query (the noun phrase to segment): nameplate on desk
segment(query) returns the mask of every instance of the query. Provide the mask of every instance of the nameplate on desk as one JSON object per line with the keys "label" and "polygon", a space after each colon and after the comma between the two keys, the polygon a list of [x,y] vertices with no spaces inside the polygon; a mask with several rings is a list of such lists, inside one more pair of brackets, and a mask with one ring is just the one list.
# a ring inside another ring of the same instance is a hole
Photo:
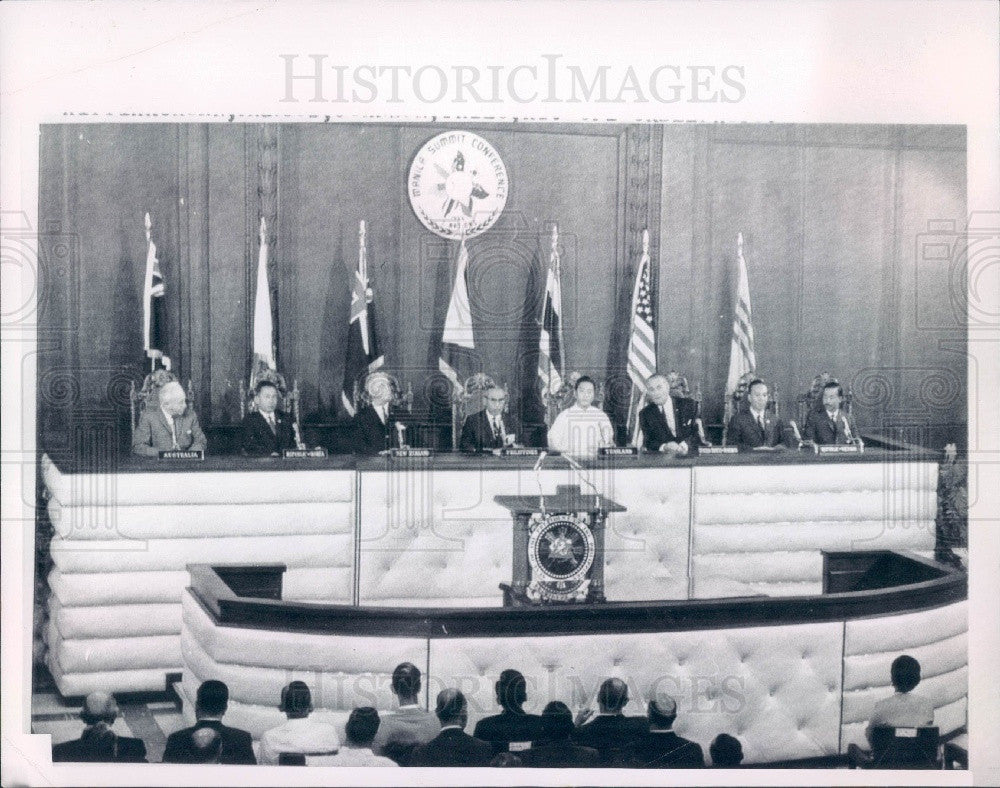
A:
{"label": "nameplate on desk", "polygon": [[182,461],[204,461],[204,452],[199,450],[169,450],[159,452],[159,459],[163,460]]}
{"label": "nameplate on desk", "polygon": [[328,451],[324,448],[315,448],[313,449],[287,449],[282,452],[283,459],[323,459],[328,457]]}
{"label": "nameplate on desk", "polygon": [[603,457],[612,456],[637,456],[639,452],[637,447],[630,446],[628,447],[600,447],[598,450],[598,455]]}
{"label": "nameplate on desk", "polygon": [[738,447],[734,446],[714,446],[710,447],[702,447],[698,449],[698,455],[717,455],[734,454],[738,453]]}
{"label": "nameplate on desk", "polygon": [[536,447],[509,447],[494,450],[494,454],[498,456],[507,456],[511,457],[526,456],[538,456],[542,451]]}
{"label": "nameplate on desk", "polygon": [[859,447],[854,444],[847,444],[843,445],[818,445],[818,453],[823,454],[858,453],[860,453]]}
{"label": "nameplate on desk", "polygon": [[431,458],[434,454],[433,450],[425,448],[394,448],[389,450],[388,456],[398,459],[403,458]]}

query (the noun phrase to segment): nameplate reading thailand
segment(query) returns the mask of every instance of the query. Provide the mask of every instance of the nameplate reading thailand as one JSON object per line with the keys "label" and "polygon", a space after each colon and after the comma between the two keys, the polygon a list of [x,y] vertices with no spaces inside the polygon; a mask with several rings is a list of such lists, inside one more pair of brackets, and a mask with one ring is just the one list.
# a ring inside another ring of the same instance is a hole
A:
{"label": "nameplate reading thailand", "polygon": [[717,447],[713,446],[714,447],[702,447],[698,449],[699,455],[711,455],[734,454],[738,453],[738,447],[732,446]]}
{"label": "nameplate reading thailand", "polygon": [[389,456],[393,458],[428,458],[433,456],[433,450],[424,448],[412,448],[404,449],[394,448],[389,451]]}
{"label": "nameplate reading thailand", "polygon": [[818,453],[823,454],[860,453],[860,450],[858,446],[854,444],[848,444],[844,445],[818,445]]}
{"label": "nameplate reading thailand", "polygon": [[602,447],[598,449],[598,456],[637,456],[639,452],[638,448],[630,446],[628,447]]}
{"label": "nameplate reading thailand", "polygon": [[312,449],[292,449],[284,450],[282,454],[284,459],[320,459],[327,458],[328,454],[327,450],[323,448],[316,448]]}
{"label": "nameplate reading thailand", "polygon": [[204,452],[199,450],[169,450],[159,452],[159,459],[164,460],[199,461],[204,461]]}
{"label": "nameplate reading thailand", "polygon": [[536,447],[509,447],[507,448],[498,449],[492,452],[498,456],[509,456],[513,457],[522,456],[538,456],[542,450]]}

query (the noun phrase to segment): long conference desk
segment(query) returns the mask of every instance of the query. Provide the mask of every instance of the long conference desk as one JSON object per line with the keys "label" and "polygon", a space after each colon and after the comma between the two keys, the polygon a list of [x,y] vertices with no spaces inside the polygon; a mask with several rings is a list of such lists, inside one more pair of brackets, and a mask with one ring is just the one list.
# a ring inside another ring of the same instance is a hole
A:
{"label": "long conference desk", "polygon": [[[654,680],[677,682],[682,714],[676,729],[706,745],[717,732],[740,736],[750,763],[828,756],[860,741],[873,702],[890,693],[889,664],[898,653],[912,653],[923,664],[922,692],[934,700],[942,734],[966,724],[966,592],[952,580],[947,594],[924,593],[921,586],[832,614],[823,606],[824,553],[916,552],[926,556],[934,549],[938,463],[933,452],[872,449],[854,456],[786,452],[673,459],[656,455],[595,459],[585,464],[584,477],[605,496],[627,507],[607,520],[605,573],[607,607],[578,607],[572,626],[534,623],[501,607],[500,583],[511,580],[512,520],[494,495],[554,494],[557,485],[587,484],[557,456],[536,473],[533,458],[445,455],[415,459],[333,457],[311,461],[212,457],[196,465],[128,459],[113,472],[94,472],[41,459],[53,537],[46,662],[62,694],[159,690],[181,673],[188,715],[198,681],[219,676],[231,686],[230,722],[259,733],[278,721],[279,688],[294,676],[319,689],[318,707],[341,725],[354,704],[393,708],[388,679],[395,664],[408,659],[428,670],[427,693],[458,684],[470,695],[471,723],[495,711],[491,686],[502,669],[514,666],[529,676],[532,707],[556,698],[577,704],[591,701],[602,678],[617,674],[637,681],[628,713],[643,714],[642,697]],[[282,564],[281,600],[311,609],[347,611],[344,628],[218,622],[194,588],[193,566],[268,565]],[[442,622],[443,633],[417,636],[402,621],[409,618]],[[480,622],[460,636],[447,635],[449,616],[473,616]],[[672,610],[665,619],[649,606]]]}

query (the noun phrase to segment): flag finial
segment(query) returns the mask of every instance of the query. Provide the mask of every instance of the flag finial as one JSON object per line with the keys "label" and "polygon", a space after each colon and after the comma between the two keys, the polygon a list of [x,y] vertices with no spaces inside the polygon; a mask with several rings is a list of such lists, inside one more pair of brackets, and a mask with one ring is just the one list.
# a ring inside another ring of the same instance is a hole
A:
{"label": "flag finial", "polygon": [[261,244],[265,243],[266,231],[266,220],[262,215],[260,223],[260,231],[259,235]]}
{"label": "flag finial", "polygon": [[366,237],[366,221],[363,219],[359,221],[359,241],[363,244]]}
{"label": "flag finial", "polygon": [[742,255],[743,245],[743,238],[742,231],[738,233],[737,243],[738,249],[738,253]]}
{"label": "flag finial", "polygon": [[649,233],[648,229],[644,229],[642,236],[642,255],[649,255]]}
{"label": "flag finial", "polygon": [[554,252],[557,248],[558,242],[558,224],[553,222],[551,237],[551,243],[552,249]]}

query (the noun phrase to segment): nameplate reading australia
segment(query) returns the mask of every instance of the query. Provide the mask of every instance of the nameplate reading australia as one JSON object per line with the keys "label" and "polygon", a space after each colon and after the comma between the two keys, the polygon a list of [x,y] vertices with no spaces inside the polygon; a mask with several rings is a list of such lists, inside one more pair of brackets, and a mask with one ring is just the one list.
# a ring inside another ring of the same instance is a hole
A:
{"label": "nameplate reading australia", "polygon": [[639,452],[638,447],[602,447],[598,449],[598,456],[637,456]]}
{"label": "nameplate reading australia", "polygon": [[199,450],[169,450],[159,452],[159,459],[163,460],[180,461],[204,461],[204,452]]}
{"label": "nameplate reading australia", "polygon": [[495,450],[492,452],[498,456],[511,457],[529,456],[534,457],[538,456],[542,451],[536,447],[509,447]]}
{"label": "nameplate reading australia", "polygon": [[320,459],[327,458],[328,454],[327,450],[323,448],[316,448],[312,449],[289,449],[282,452],[283,459]]}
{"label": "nameplate reading australia", "polygon": [[818,445],[818,454],[853,454],[860,453],[860,450],[858,446],[854,444],[847,444],[843,445]]}
{"label": "nameplate reading australia", "polygon": [[418,458],[431,458],[434,454],[433,450],[425,448],[394,448],[389,450],[389,456],[395,459]]}
{"label": "nameplate reading australia", "polygon": [[734,446],[727,446],[723,447],[719,446],[720,447],[702,447],[698,449],[699,455],[713,455],[734,454],[738,453],[738,447]]}

